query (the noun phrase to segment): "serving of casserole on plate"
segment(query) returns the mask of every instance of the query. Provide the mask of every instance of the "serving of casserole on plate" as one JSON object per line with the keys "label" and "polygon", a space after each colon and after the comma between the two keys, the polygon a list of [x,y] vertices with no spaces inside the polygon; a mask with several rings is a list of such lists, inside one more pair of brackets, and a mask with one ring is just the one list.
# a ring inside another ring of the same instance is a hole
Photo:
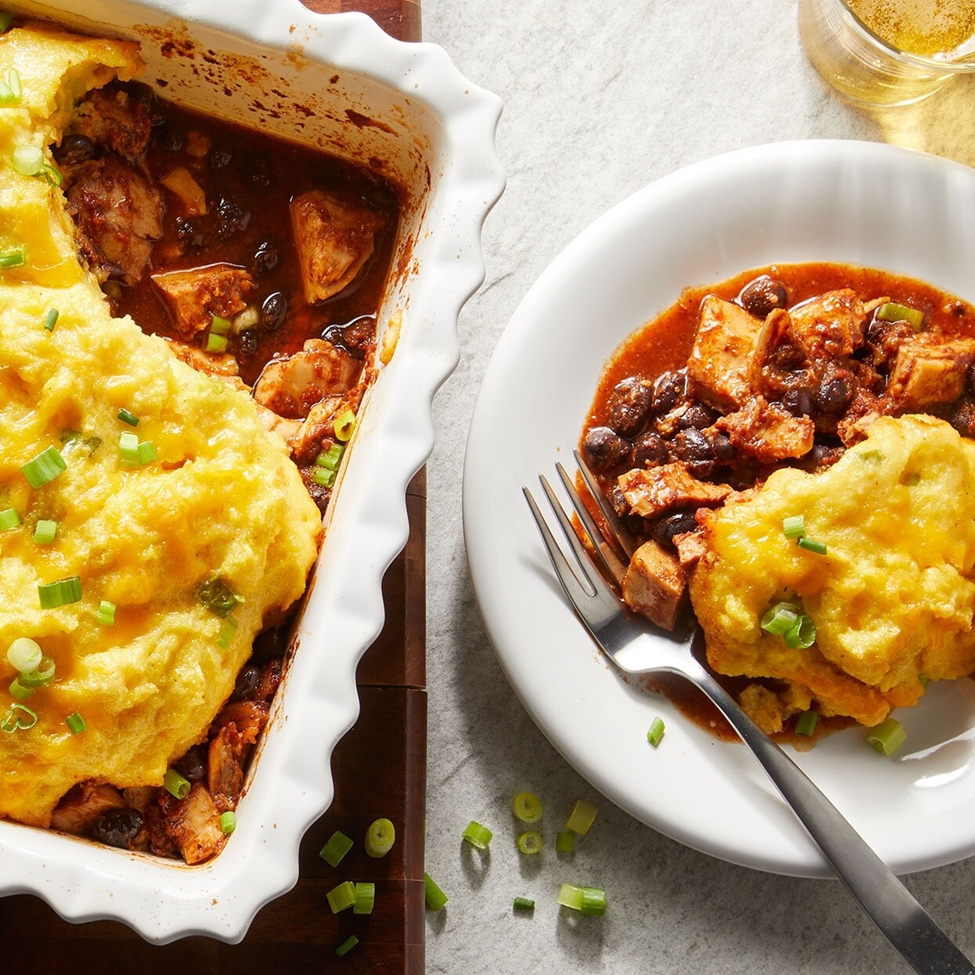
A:
{"label": "serving of casserole on plate", "polygon": [[3,137],[0,360],[0,576],[4,693],[0,749],[0,831],[5,891],[34,890],[67,918],[118,917],[158,942],[194,932],[239,940],[260,904],[294,883],[300,834],[330,801],[329,751],[356,717],[355,663],[382,626],[381,578],[406,538],[404,489],[431,449],[430,399],[456,361],[455,314],[481,278],[479,225],[503,186],[492,147],[497,99],[463,81],[441,50],[392,41],[363,16],[317,18],[296,5],[241,4],[214,17],[213,12],[119,3],[103,5],[97,27],[75,10],[20,5],[0,40],[0,133]]}

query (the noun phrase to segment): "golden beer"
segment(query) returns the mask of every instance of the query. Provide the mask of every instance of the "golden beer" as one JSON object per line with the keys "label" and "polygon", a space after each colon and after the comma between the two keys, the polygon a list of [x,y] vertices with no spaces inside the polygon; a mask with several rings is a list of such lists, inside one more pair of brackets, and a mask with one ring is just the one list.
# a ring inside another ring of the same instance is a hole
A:
{"label": "golden beer", "polygon": [[975,0],[848,0],[849,9],[871,30],[892,46],[909,53],[934,58],[951,58],[965,53],[965,47],[971,45],[975,36]]}

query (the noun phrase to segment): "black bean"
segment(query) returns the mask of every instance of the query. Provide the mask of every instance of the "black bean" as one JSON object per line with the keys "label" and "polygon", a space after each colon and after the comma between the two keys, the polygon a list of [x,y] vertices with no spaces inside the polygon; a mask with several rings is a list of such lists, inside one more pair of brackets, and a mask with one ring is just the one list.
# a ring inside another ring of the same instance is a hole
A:
{"label": "black bean", "polygon": [[653,396],[650,388],[636,377],[629,377],[616,385],[607,399],[607,424],[621,435],[630,436],[638,432],[645,423],[650,411]]}
{"label": "black bean", "polygon": [[261,674],[260,668],[252,664],[248,664],[239,672],[234,690],[231,696],[231,701],[243,701],[250,700],[254,695],[260,682]]}
{"label": "black bean", "polygon": [[322,334],[323,339],[336,347],[344,348],[344,331],[342,327],[334,324],[327,327]]}
{"label": "black bean", "polygon": [[686,381],[685,375],[677,371],[669,371],[661,374],[654,383],[653,392],[653,410],[658,415],[665,414],[674,408],[685,393]]}
{"label": "black bean", "polygon": [[162,148],[171,151],[178,151],[182,149],[184,144],[185,135],[181,127],[177,124],[167,119],[155,129],[156,137],[159,143]]}
{"label": "black bean", "polygon": [[92,158],[95,152],[94,142],[87,136],[80,134],[69,134],[64,136],[60,144],[54,151],[55,158],[62,164],[77,164]]}
{"label": "black bean", "polygon": [[217,224],[217,234],[222,239],[228,239],[246,230],[251,218],[251,212],[242,206],[235,197],[228,195],[221,195],[216,202]]}
{"label": "black bean", "polygon": [[830,414],[839,413],[846,409],[853,397],[853,388],[849,380],[841,375],[835,375],[824,380],[819,387],[816,393],[816,405],[822,412]]}
{"label": "black bean", "polygon": [[705,428],[713,424],[717,418],[717,413],[702,403],[693,401],[676,420],[678,429]]}
{"label": "black bean", "polygon": [[821,444],[814,444],[810,450],[799,462],[803,468],[814,472],[825,469],[833,465],[844,453],[844,447],[829,446]]}
{"label": "black bean", "polygon": [[238,346],[240,354],[246,357],[252,356],[257,352],[259,341],[259,331],[255,328],[249,328],[242,332],[238,339]]}
{"label": "black bean", "polygon": [[735,460],[737,453],[731,442],[730,437],[725,433],[721,431],[715,431],[710,436],[710,441],[713,455],[716,460],[723,464],[730,464]]}
{"label": "black bean", "polygon": [[812,411],[812,398],[808,390],[804,388],[788,389],[781,400],[781,406],[791,414],[797,417],[809,416]]}
{"label": "black bean", "polygon": [[750,282],[744,287],[739,296],[740,303],[750,314],[763,319],[774,309],[787,307],[788,295],[785,286],[780,282],[767,275],[763,275]]}
{"label": "black bean", "polygon": [[950,418],[950,423],[962,436],[970,438],[975,437],[975,406],[969,401],[962,400],[954,409]]}
{"label": "black bean", "polygon": [[276,331],[284,322],[287,315],[288,307],[287,300],[282,292],[274,292],[265,298],[261,311],[262,325],[269,331]]}
{"label": "black bean", "polygon": [[975,362],[969,366],[967,374],[967,387],[970,392],[975,393]]}
{"label": "black bean", "polygon": [[375,339],[375,320],[370,317],[363,317],[352,322],[343,329],[343,344],[347,351],[355,358],[364,358]]}
{"label": "black bean", "polygon": [[279,253],[276,244],[269,240],[264,240],[258,246],[253,256],[253,265],[256,276],[261,277],[273,271],[279,262]]}
{"label": "black bean", "polygon": [[621,489],[618,484],[614,484],[608,495],[608,498],[611,506],[619,518],[623,519],[632,515],[632,511],[629,504],[622,493]]}
{"label": "black bean", "polygon": [[604,472],[620,465],[629,456],[631,447],[630,443],[608,427],[595,427],[588,432],[583,443],[583,448],[590,465],[596,472]]}
{"label": "black bean", "polygon": [[678,432],[671,443],[670,450],[672,455],[678,460],[686,462],[706,462],[714,460],[714,450],[711,443],[699,429],[689,428]]}
{"label": "black bean", "polygon": [[694,513],[689,510],[672,514],[659,520],[654,526],[651,537],[661,545],[674,547],[674,536],[697,530],[698,526]]}
{"label": "black bean", "polygon": [[646,468],[659,466],[667,463],[669,458],[666,442],[655,433],[647,432],[638,437],[634,443],[632,455],[632,463],[634,467]]}
{"label": "black bean", "polygon": [[214,145],[211,149],[209,156],[209,164],[211,169],[215,170],[225,168],[231,161],[233,157],[233,153],[229,146],[223,145]]}
{"label": "black bean", "polygon": [[101,842],[111,846],[126,849],[130,848],[143,827],[143,817],[139,810],[129,807],[117,807],[105,811],[96,817],[92,824],[91,831],[93,837]]}
{"label": "black bean", "polygon": [[186,250],[197,250],[202,249],[205,245],[205,235],[200,227],[191,221],[182,217],[176,217],[176,234]]}
{"label": "black bean", "polygon": [[207,775],[207,761],[202,750],[201,746],[193,746],[174,765],[175,769],[191,782],[202,781]]}

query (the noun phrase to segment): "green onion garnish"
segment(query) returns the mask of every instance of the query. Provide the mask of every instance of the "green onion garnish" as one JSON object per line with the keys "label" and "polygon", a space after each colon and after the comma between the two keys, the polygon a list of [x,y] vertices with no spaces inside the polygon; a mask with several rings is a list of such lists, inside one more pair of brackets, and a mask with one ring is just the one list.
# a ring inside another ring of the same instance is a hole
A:
{"label": "green onion garnish", "polygon": [[783,532],[786,538],[792,540],[802,538],[805,534],[804,515],[797,515],[784,518],[782,524]]}
{"label": "green onion garnish", "polygon": [[371,882],[357,882],[355,885],[355,899],[353,907],[353,914],[360,915],[367,915],[373,912],[375,896],[375,884]]}
{"label": "green onion garnish", "polygon": [[491,830],[475,821],[471,821],[463,831],[462,838],[471,845],[480,850],[486,850],[489,846],[493,835]]}
{"label": "green onion garnish", "polygon": [[214,315],[211,322],[210,333],[220,336],[224,336],[228,334],[231,327],[231,323],[228,319]]}
{"label": "green onion garnish", "polygon": [[930,679],[924,674],[918,674],[918,681],[923,688],[927,687]]}
{"label": "green onion garnish", "polygon": [[51,308],[47,313],[44,322],[44,328],[50,332],[54,330],[59,317],[59,312],[57,308]]}
{"label": "green onion garnish", "polygon": [[518,850],[523,854],[530,855],[534,855],[540,852],[543,847],[543,839],[541,834],[536,831],[526,831],[519,835],[516,842]]}
{"label": "green onion garnish", "polygon": [[312,469],[312,479],[319,485],[330,489],[334,484],[336,476],[336,471],[317,466]]}
{"label": "green onion garnish", "polygon": [[97,620],[99,624],[106,626],[113,626],[115,623],[115,616],[116,608],[115,604],[107,600],[101,600],[97,614]]}
{"label": "green onion garnish", "polygon": [[373,858],[380,858],[386,855],[393,848],[396,836],[394,824],[388,819],[382,818],[374,821],[366,831],[364,843],[367,855]]}
{"label": "green onion garnish", "polygon": [[583,888],[565,883],[562,883],[558,897],[558,904],[577,911],[581,909],[583,896]]}
{"label": "green onion garnish", "polygon": [[139,442],[136,434],[128,432],[122,432],[119,438],[119,452],[122,463],[126,466],[136,467],[141,466],[139,454]]}
{"label": "green onion garnish", "polygon": [[0,532],[8,530],[20,526],[21,520],[17,511],[13,508],[10,508],[0,511]]}
{"label": "green onion garnish", "polygon": [[328,450],[320,452],[315,462],[318,466],[326,468],[333,471],[337,470],[343,453],[346,447],[343,444],[335,443],[330,446]]}
{"label": "green onion garnish", "polygon": [[333,914],[346,910],[354,906],[356,899],[356,891],[355,884],[350,881],[345,881],[337,886],[327,893],[327,899],[330,907]]}
{"label": "green onion garnish", "polygon": [[586,835],[591,827],[597,815],[597,808],[584,800],[578,800],[574,805],[566,822],[566,829],[580,835]]}
{"label": "green onion garnish", "polygon": [[139,422],[139,418],[126,409],[120,408],[117,414],[117,418],[121,421],[133,427],[137,427]]}
{"label": "green onion garnish", "polygon": [[827,545],[822,542],[803,537],[797,541],[797,546],[801,548],[820,555],[825,555],[827,552]]}
{"label": "green onion garnish", "polygon": [[204,581],[196,591],[197,599],[208,611],[221,618],[227,618],[237,606],[245,601],[235,594],[221,577],[213,577]]}
{"label": "green onion garnish", "polygon": [[66,469],[67,465],[57,448],[52,446],[47,448],[27,463],[21,467],[21,471],[31,486],[36,489],[41,487],[50,482]]}
{"label": "green onion garnish", "polygon": [[783,639],[787,646],[793,649],[805,649],[811,646],[816,640],[816,631],[815,624],[809,616],[803,614],[793,624],[787,632],[783,635]]}
{"label": "green onion garnish", "polygon": [[893,718],[888,717],[884,722],[869,731],[866,740],[875,750],[884,755],[891,756],[904,742],[907,736],[900,722]]}
{"label": "green onion garnish", "polygon": [[174,769],[170,768],[166,772],[164,776],[163,787],[175,798],[181,800],[186,798],[189,794],[191,790],[191,784],[184,776]]}
{"label": "green onion garnish", "polygon": [[448,898],[437,884],[425,871],[424,874],[425,900],[427,908],[435,912],[440,910],[448,903]]}
{"label": "green onion garnish", "polygon": [[51,520],[38,520],[36,524],[33,540],[37,545],[48,545],[53,543],[58,527],[58,522]]}
{"label": "green onion garnish", "polygon": [[0,11],[0,33],[6,32],[9,28],[12,22],[13,14],[7,11]]}
{"label": "green onion garnish", "polygon": [[9,85],[4,81],[0,80],[0,104],[12,104],[18,99]]}
{"label": "green onion garnish", "polygon": [[19,100],[22,96],[22,92],[21,81],[19,73],[15,68],[10,68],[7,74],[7,83],[12,93],[14,100]]}
{"label": "green onion garnish", "polygon": [[790,629],[799,617],[799,607],[790,603],[780,602],[769,609],[762,617],[760,623],[761,629],[773,635],[782,635]]}
{"label": "green onion garnish", "polygon": [[664,722],[659,717],[655,717],[653,720],[647,733],[647,740],[655,749],[659,744],[664,733],[665,727]]}
{"label": "green onion garnish", "polygon": [[87,725],[80,712],[75,712],[65,718],[65,722],[72,735],[77,735],[87,730]]}
{"label": "green onion garnish", "polygon": [[353,934],[335,949],[335,955],[339,957],[343,957],[353,948],[359,943],[359,939],[354,935]]}
{"label": "green onion garnish", "polygon": [[28,672],[21,672],[18,678],[25,687],[33,688],[46,686],[50,683],[54,676],[56,668],[54,660],[47,656],[42,656],[41,660],[36,669]]}
{"label": "green onion garnish", "polygon": [[924,315],[921,311],[893,302],[887,302],[877,310],[876,318],[883,321],[894,322],[904,321],[910,324],[915,331],[921,330],[924,322]]}
{"label": "green onion garnish", "polygon": [[6,270],[21,267],[26,264],[26,250],[24,245],[19,245],[4,252],[0,253],[0,269]]}
{"label": "green onion garnish", "polygon": [[580,910],[583,915],[594,916],[604,916],[606,908],[606,899],[604,889],[584,887]]}
{"label": "green onion garnish", "polygon": [[819,713],[813,710],[809,710],[801,714],[797,720],[795,726],[795,733],[797,734],[812,737],[819,720]]}
{"label": "green onion garnish", "polygon": [[221,648],[226,649],[229,647],[233,640],[238,624],[237,620],[232,616],[225,619],[221,630],[217,639],[217,643]]}
{"label": "green onion garnish", "polygon": [[350,438],[354,430],[356,421],[355,414],[347,408],[334,422],[333,428],[336,439],[343,442],[347,442]]}
{"label": "green onion garnish", "polygon": [[74,576],[48,584],[38,584],[38,591],[41,609],[51,609],[77,602],[82,598],[82,589],[80,577]]}
{"label": "green onion garnish", "polygon": [[208,335],[205,351],[212,353],[223,353],[227,350],[228,341],[227,337],[223,335],[215,334],[211,331]]}
{"label": "green onion garnish", "polygon": [[354,844],[351,838],[340,831],[335,831],[319,852],[319,856],[334,869],[341,862]]}
{"label": "green onion garnish", "polygon": [[575,836],[576,834],[569,830],[564,831],[558,831],[556,835],[556,851],[559,853],[570,853],[574,851]]}
{"label": "green onion garnish", "polygon": [[221,831],[226,835],[233,833],[236,827],[236,817],[234,811],[226,811],[220,815],[219,823]]}
{"label": "green onion garnish", "polygon": [[514,910],[534,911],[535,905],[535,901],[531,899],[519,896],[514,898],[514,902],[513,904]]}
{"label": "green onion garnish", "polygon": [[145,441],[138,444],[138,453],[140,464],[143,466],[156,460],[158,456],[154,444],[150,441]]}
{"label": "green onion garnish", "polygon": [[45,164],[43,151],[39,147],[28,145],[20,145],[15,148],[12,157],[13,168],[21,175],[28,176],[34,176],[41,173]]}
{"label": "green onion garnish", "polygon": [[40,666],[42,659],[42,652],[40,646],[33,640],[25,637],[21,637],[14,640],[10,645],[7,651],[7,660],[10,665],[21,674],[32,672]]}
{"label": "green onion garnish", "polygon": [[[35,726],[38,721],[38,714],[27,706],[17,703],[11,704],[11,709],[0,725],[0,730],[6,733],[13,733],[19,730],[27,730]],[[28,717],[21,717],[22,713]]]}
{"label": "green onion garnish", "polygon": [[22,701],[29,699],[32,694],[34,689],[25,686],[20,682],[19,678],[15,678],[9,686],[9,693],[15,698]]}
{"label": "green onion garnish", "polygon": [[515,794],[511,801],[512,813],[519,821],[530,824],[538,821],[542,817],[543,809],[540,799],[533,793],[525,791]]}

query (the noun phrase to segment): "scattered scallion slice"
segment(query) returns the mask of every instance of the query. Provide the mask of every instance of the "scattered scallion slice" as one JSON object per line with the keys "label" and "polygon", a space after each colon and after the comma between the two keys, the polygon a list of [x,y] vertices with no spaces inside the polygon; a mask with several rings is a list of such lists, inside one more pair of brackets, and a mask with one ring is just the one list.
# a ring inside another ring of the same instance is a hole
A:
{"label": "scattered scallion slice", "polygon": [[65,722],[68,727],[71,734],[75,736],[87,730],[87,725],[80,712],[76,712],[65,718]]}
{"label": "scattered scallion slice", "polygon": [[228,319],[214,315],[212,318],[210,329],[211,334],[222,336],[227,335],[231,327],[231,323]]}
{"label": "scattered scallion slice", "polygon": [[471,821],[464,830],[462,836],[465,841],[476,848],[482,850],[488,849],[493,835],[491,830],[475,821]]}
{"label": "scattered scallion slice", "polygon": [[580,909],[583,915],[594,916],[604,916],[606,908],[606,903],[605,890],[598,888],[583,887],[582,890],[582,901]]}
{"label": "scattered scallion slice", "polygon": [[19,145],[14,150],[12,156],[13,169],[22,176],[34,176],[41,173],[45,164],[44,154],[40,148],[30,145]]}
{"label": "scattered scallion slice", "polygon": [[44,328],[49,332],[53,331],[57,323],[59,316],[59,312],[57,308],[50,308],[46,315],[44,322]]}
{"label": "scattered scallion slice", "polygon": [[876,318],[882,321],[894,322],[905,321],[909,323],[916,332],[922,328],[924,321],[924,312],[893,302],[887,302],[877,310]]}
{"label": "scattered scallion slice", "polygon": [[191,790],[191,784],[184,776],[174,769],[170,768],[166,772],[164,776],[163,786],[171,795],[180,800],[185,799],[189,794]]}
{"label": "scattered scallion slice", "polygon": [[101,600],[97,615],[97,620],[99,624],[106,626],[114,626],[115,622],[115,616],[116,608],[115,604],[107,600]]}
{"label": "scattered scallion slice", "polygon": [[40,666],[42,659],[42,652],[40,646],[33,640],[25,637],[21,637],[14,640],[10,645],[7,651],[7,662],[22,674],[32,672]]}
{"label": "scattered scallion slice", "polygon": [[7,83],[11,91],[14,100],[19,100],[22,96],[22,90],[21,81],[19,73],[16,68],[10,68],[7,74]]}
{"label": "scattered scallion slice", "polygon": [[77,602],[82,598],[82,589],[80,577],[75,576],[47,584],[38,584],[38,591],[41,609],[51,609]]}
{"label": "scattered scallion slice", "polygon": [[328,450],[320,452],[316,460],[316,465],[335,471],[338,467],[345,448],[344,444],[335,443],[330,446]]}
{"label": "scattered scallion slice", "polygon": [[26,687],[34,688],[38,687],[47,686],[53,678],[56,670],[56,665],[54,660],[47,656],[42,656],[39,664],[34,670],[27,672],[21,672],[19,678],[20,682]]}
{"label": "scattered scallion slice", "polygon": [[532,912],[535,908],[535,901],[531,899],[519,896],[514,898],[514,902],[513,904],[514,910],[518,910]]}
{"label": "scattered scallion slice", "polygon": [[22,466],[21,470],[31,487],[38,489],[51,481],[67,469],[67,465],[57,448],[50,446]]}
{"label": "scattered scallion slice", "polygon": [[205,348],[206,352],[223,354],[227,350],[228,342],[227,336],[209,332]]}
{"label": "scattered scallion slice", "polygon": [[220,577],[212,577],[203,582],[197,589],[196,594],[199,601],[210,613],[222,618],[227,618],[237,606],[245,601],[232,591],[228,584]]}
{"label": "scattered scallion slice", "polygon": [[784,518],[782,523],[783,533],[787,539],[793,540],[802,538],[805,534],[804,515],[797,515]]}
{"label": "scattered scallion slice", "polygon": [[805,649],[813,645],[816,639],[816,631],[815,624],[809,616],[803,614],[793,624],[787,632],[783,635],[783,639],[787,646],[793,649]]}
{"label": "scattered scallion slice", "polygon": [[354,845],[352,839],[340,831],[335,831],[319,852],[319,856],[334,869],[341,862]]}
{"label": "scattered scallion slice", "polygon": [[4,81],[0,80],[0,104],[12,104],[18,99],[9,85]]}
{"label": "scattered scallion slice", "polygon": [[0,270],[5,270],[14,269],[26,265],[26,250],[24,245],[19,245],[0,253]]}
{"label": "scattered scallion slice", "polygon": [[[34,727],[38,721],[38,714],[27,706],[19,703],[11,704],[11,709],[0,725],[0,730],[6,733],[13,733],[19,730],[27,730]],[[26,714],[26,718],[21,716]]]}
{"label": "scattered scallion slice", "polygon": [[355,882],[355,900],[353,906],[353,914],[360,915],[367,915],[373,912],[375,897],[375,884],[371,882]]}
{"label": "scattered scallion slice", "polygon": [[511,801],[512,812],[516,819],[524,823],[531,824],[541,819],[543,812],[543,806],[538,796],[531,792],[523,791],[514,795]]}
{"label": "scattered scallion slice", "polygon": [[566,823],[566,829],[580,835],[586,835],[591,827],[597,815],[597,808],[584,800],[579,800],[574,804]]}
{"label": "scattered scallion slice", "polygon": [[330,907],[333,914],[346,910],[354,906],[356,898],[356,891],[355,884],[350,881],[345,881],[337,886],[327,893],[327,899]]}
{"label": "scattered scallion slice", "polygon": [[449,899],[435,881],[430,877],[428,873],[424,872],[425,901],[427,908],[435,912],[441,910],[447,903]]}
{"label": "scattered scallion slice", "polygon": [[565,883],[562,883],[557,903],[573,910],[581,910],[583,895],[583,888]]}
{"label": "scattered scallion slice", "polygon": [[907,735],[899,721],[889,716],[884,722],[869,731],[866,740],[875,750],[884,755],[890,756],[905,742]]}
{"label": "scattered scallion slice", "polygon": [[558,831],[556,835],[556,851],[559,853],[570,853],[574,851],[575,837],[576,834],[569,830]]}
{"label": "scattered scallion slice", "polygon": [[656,716],[653,720],[647,733],[647,740],[655,749],[659,744],[664,733],[665,727],[663,720]]}
{"label": "scattered scallion slice", "polygon": [[804,537],[797,540],[797,546],[805,550],[821,555],[827,554],[827,546],[825,543]]}
{"label": "scattered scallion slice", "polygon": [[139,423],[139,418],[125,408],[120,408],[117,414],[117,418],[121,421],[133,427],[137,427]]}
{"label": "scattered scallion slice", "polygon": [[219,823],[221,831],[226,835],[233,833],[236,827],[236,817],[234,811],[226,811],[220,815]]}
{"label": "scattered scallion slice", "polygon": [[516,841],[518,850],[523,854],[528,855],[534,855],[540,852],[543,847],[543,839],[541,834],[536,831],[527,831],[522,833],[518,836]]}
{"label": "scattered scallion slice", "polygon": [[131,467],[141,467],[141,462],[139,452],[139,443],[137,434],[129,432],[122,432],[119,437],[119,453],[123,465]]}
{"label": "scattered scallion slice", "polygon": [[342,442],[347,442],[350,438],[355,428],[356,418],[354,413],[347,408],[334,422],[333,428],[336,439]]}
{"label": "scattered scallion slice", "polygon": [[381,818],[371,823],[365,834],[364,844],[367,855],[373,858],[380,858],[389,853],[395,842],[396,836],[395,827],[389,819]]}
{"label": "scattered scallion slice", "polygon": [[0,511],[0,532],[12,529],[20,526],[21,520],[17,511],[13,508],[10,508]]}
{"label": "scattered scallion slice", "polygon": [[0,11],[0,33],[6,32],[9,28],[12,22],[13,14],[7,11]]}
{"label": "scattered scallion slice", "polygon": [[312,471],[312,479],[319,485],[330,489],[334,484],[336,476],[336,472],[323,467],[316,466]]}
{"label": "scattered scallion slice", "polygon": [[138,454],[140,465],[144,466],[156,460],[158,456],[154,444],[150,441],[139,442],[138,449]]}
{"label": "scattered scallion slice", "polygon": [[335,949],[335,955],[339,957],[343,957],[359,943],[359,939],[354,935],[353,934]]}
{"label": "scattered scallion slice", "polygon": [[797,720],[795,726],[795,733],[801,735],[812,737],[819,720],[819,713],[813,710],[809,710],[802,713]]}
{"label": "scattered scallion slice", "polygon": [[781,635],[785,633],[794,625],[800,614],[798,606],[785,602],[780,602],[769,609],[762,617],[760,623],[761,629],[773,635]]}
{"label": "scattered scallion slice", "polygon": [[37,545],[48,545],[54,542],[58,526],[57,522],[52,520],[40,519],[36,524],[33,540]]}
{"label": "scattered scallion slice", "polygon": [[232,616],[225,619],[221,630],[217,639],[217,643],[221,648],[226,649],[229,647],[233,640],[238,624],[237,620]]}
{"label": "scattered scallion slice", "polygon": [[14,678],[9,687],[9,691],[12,696],[20,701],[24,701],[30,698],[33,693],[33,688],[26,687],[20,682],[19,678]]}

